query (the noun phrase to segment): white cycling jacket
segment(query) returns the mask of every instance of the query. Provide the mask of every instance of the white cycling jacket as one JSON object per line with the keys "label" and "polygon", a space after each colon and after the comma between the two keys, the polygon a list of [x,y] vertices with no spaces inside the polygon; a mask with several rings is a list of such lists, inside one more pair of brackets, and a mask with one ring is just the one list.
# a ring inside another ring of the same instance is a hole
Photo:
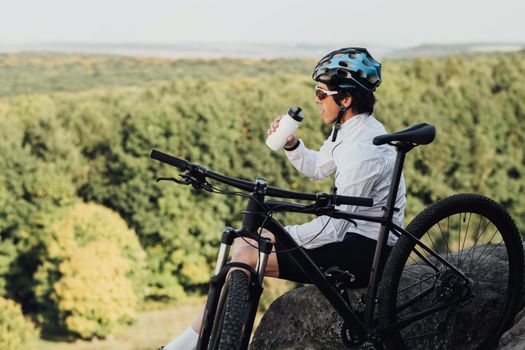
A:
{"label": "white cycling jacket", "polygon": [[[374,216],[382,216],[392,178],[396,155],[395,148],[388,145],[374,146],[372,141],[375,136],[386,133],[385,127],[375,118],[367,114],[361,114],[353,117],[341,125],[335,142],[331,141],[332,135],[324,142],[319,151],[313,151],[307,148],[301,139],[299,147],[291,151],[286,151],[286,155],[296,169],[313,180],[322,180],[335,172],[335,185],[337,189],[337,194],[350,196],[369,197],[374,199],[374,207],[338,206],[339,210]],[[334,242],[342,241],[347,232],[354,232],[373,239],[377,240],[380,224],[362,221],[356,221],[357,227],[345,220],[321,216],[305,224],[285,226],[287,230],[298,244],[310,249]],[[393,222],[402,227],[406,203],[404,179],[402,175],[395,206],[399,211],[394,212]],[[397,237],[390,233],[388,245],[393,245]],[[322,229],[326,225],[325,229],[317,237],[313,239]]]}

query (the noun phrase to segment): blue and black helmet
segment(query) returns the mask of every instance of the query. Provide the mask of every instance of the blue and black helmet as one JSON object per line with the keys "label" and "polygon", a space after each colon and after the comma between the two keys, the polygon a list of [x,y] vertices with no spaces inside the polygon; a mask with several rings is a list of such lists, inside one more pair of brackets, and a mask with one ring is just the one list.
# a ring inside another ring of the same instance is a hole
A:
{"label": "blue and black helmet", "polygon": [[316,81],[324,83],[337,89],[346,89],[357,88],[369,92],[373,91],[381,84],[381,64],[372,57],[366,48],[348,47],[331,52],[322,58],[317,64],[311,77]]}

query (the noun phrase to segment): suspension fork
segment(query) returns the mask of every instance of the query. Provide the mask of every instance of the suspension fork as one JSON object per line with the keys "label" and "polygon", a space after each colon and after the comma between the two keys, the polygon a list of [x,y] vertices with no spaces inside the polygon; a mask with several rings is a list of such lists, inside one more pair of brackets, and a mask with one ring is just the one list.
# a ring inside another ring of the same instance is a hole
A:
{"label": "suspension fork", "polygon": [[240,236],[254,238],[249,233],[242,229],[238,231],[231,228],[226,228],[223,232],[216,264],[214,274],[211,279],[208,295],[205,307],[201,329],[196,350],[206,350],[209,341],[222,288],[229,270],[233,267],[237,267],[242,268],[250,272],[250,289],[247,312],[242,338],[242,345],[241,349],[247,349],[261,294],[263,290],[262,285],[269,256],[273,248],[273,243],[268,239],[261,237],[259,244],[259,254],[256,269],[246,264],[237,262],[225,263],[228,259],[230,250],[235,238]]}
{"label": "suspension fork", "polygon": [[234,240],[238,235],[234,229],[228,227],[224,229],[221,237],[221,241],[218,255],[214,272],[214,276],[218,275],[224,266],[229,256],[229,253]]}
{"label": "suspension fork", "polygon": [[221,290],[224,283],[225,276],[221,272],[226,264],[232,244],[237,235],[234,229],[227,227],[222,233],[220,246],[216,264],[214,274],[211,278],[210,282],[208,295],[204,310],[203,318],[197,346],[196,350],[206,350],[213,326],[216,311],[219,300]]}
{"label": "suspension fork", "polygon": [[262,287],[268,260],[274,245],[268,238],[261,237],[259,241],[259,254],[257,264],[255,270],[256,274],[251,276],[250,291],[248,302],[247,316],[243,330],[242,339],[242,344],[241,349],[247,349],[249,342],[260,299],[264,287]]}

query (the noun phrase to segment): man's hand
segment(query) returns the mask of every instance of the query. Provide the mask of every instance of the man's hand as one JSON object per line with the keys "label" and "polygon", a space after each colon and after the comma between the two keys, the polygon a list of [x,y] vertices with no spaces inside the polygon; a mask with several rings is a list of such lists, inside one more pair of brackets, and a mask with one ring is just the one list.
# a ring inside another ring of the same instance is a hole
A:
{"label": "man's hand", "polygon": [[[270,135],[276,131],[279,125],[280,119],[281,121],[282,116],[278,116],[272,123],[270,127],[267,131],[267,135]],[[288,136],[286,144],[285,143],[284,148],[288,148],[292,147],[297,143],[298,139],[295,135],[291,134],[293,135]]]}

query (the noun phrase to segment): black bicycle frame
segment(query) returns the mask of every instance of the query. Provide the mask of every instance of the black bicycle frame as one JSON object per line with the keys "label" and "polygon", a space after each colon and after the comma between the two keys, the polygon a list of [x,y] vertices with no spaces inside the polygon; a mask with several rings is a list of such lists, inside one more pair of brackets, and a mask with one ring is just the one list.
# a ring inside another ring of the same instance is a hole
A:
{"label": "black bicycle frame", "polygon": [[[413,242],[448,268],[458,274],[463,279],[468,282],[469,280],[465,275],[410,233],[392,222],[393,214],[396,209],[395,202],[405,156],[409,149],[404,149],[399,147],[393,173],[393,178],[383,217],[377,217],[337,211],[326,215],[347,220],[359,220],[380,223],[381,225],[374,256],[366,298],[364,316],[363,320],[358,317],[350,304],[344,299],[336,288],[327,278],[321,270],[299,246],[281,224],[272,218],[265,217],[262,211],[256,222],[265,222],[264,227],[273,233],[275,237],[289,253],[301,270],[318,288],[347,324],[351,332],[361,337],[374,328],[375,323],[374,314],[377,303],[377,292],[383,267],[388,238],[390,232],[397,236],[405,235]],[[393,331],[401,329],[416,320],[422,318],[435,311],[451,305],[440,305],[421,312],[406,319],[401,320],[387,329],[378,331]],[[304,206],[274,201],[265,201],[270,212],[298,212],[305,213]],[[431,267],[438,272],[438,267],[415,249],[415,253]],[[407,307],[414,301],[429,293],[424,291],[405,303],[400,307]],[[316,214],[313,209],[311,214]]]}

